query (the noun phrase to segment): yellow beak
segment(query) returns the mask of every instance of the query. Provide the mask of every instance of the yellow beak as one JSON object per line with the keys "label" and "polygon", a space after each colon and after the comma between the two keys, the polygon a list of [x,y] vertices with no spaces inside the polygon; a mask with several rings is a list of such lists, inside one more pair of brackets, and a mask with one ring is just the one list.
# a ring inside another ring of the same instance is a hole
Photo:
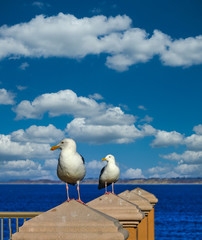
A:
{"label": "yellow beak", "polygon": [[107,158],[103,158],[102,161],[105,161],[106,159]]}
{"label": "yellow beak", "polygon": [[59,148],[59,146],[57,145],[53,146],[52,146],[50,150],[54,151],[55,150]]}

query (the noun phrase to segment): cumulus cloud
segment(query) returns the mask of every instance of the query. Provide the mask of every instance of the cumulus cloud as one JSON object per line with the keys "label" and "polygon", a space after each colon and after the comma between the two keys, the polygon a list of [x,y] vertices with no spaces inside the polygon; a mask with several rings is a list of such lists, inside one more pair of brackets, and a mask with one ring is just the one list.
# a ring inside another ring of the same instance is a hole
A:
{"label": "cumulus cloud", "polygon": [[26,160],[22,160],[4,161],[0,163],[0,169],[1,167],[0,175],[0,179],[4,181],[8,179],[10,180],[23,179],[30,179],[34,180],[39,179],[53,179],[53,177],[50,171],[45,170],[41,164],[31,160],[27,159]]}
{"label": "cumulus cloud", "polygon": [[[147,133],[145,128],[142,132],[134,126],[136,119],[136,117],[130,114],[124,113],[120,107],[114,107],[103,102],[99,103],[94,100],[95,99],[84,97],[78,97],[72,90],[62,90],[56,93],[49,93],[39,96],[32,101],[21,101],[14,109],[17,115],[16,119],[27,118],[41,118],[47,111],[51,117],[62,115],[64,114],[73,116],[74,118],[71,122],[67,124],[66,132],[68,133],[68,136],[80,141],[94,143],[124,143],[133,142],[136,138],[144,137]],[[34,141],[44,141],[51,142],[53,138],[62,138],[62,132],[50,125],[46,128],[33,126],[25,131],[22,129],[12,133],[12,138],[16,141],[26,141],[29,137]],[[39,133],[39,137],[35,136]],[[44,138],[41,138],[43,134]]]}
{"label": "cumulus cloud", "polygon": [[27,67],[28,69],[29,65],[27,62],[22,63],[19,67],[21,70],[26,70]]}
{"label": "cumulus cloud", "polygon": [[103,96],[97,93],[93,93],[95,94],[89,95],[89,99],[90,98],[97,100],[100,100],[104,99]]}
{"label": "cumulus cloud", "polygon": [[92,161],[86,162],[86,178],[95,178],[97,179],[99,177],[101,169],[105,166],[105,163],[101,161],[93,160]]}
{"label": "cumulus cloud", "polygon": [[28,88],[25,86],[18,85],[16,86],[18,90],[22,91]]}
{"label": "cumulus cloud", "polygon": [[122,111],[120,107],[109,107],[102,111],[100,115],[97,115],[90,118],[87,121],[88,124],[111,126],[112,125],[129,125],[134,123],[136,119],[133,115],[127,114],[126,114]]}
{"label": "cumulus cloud", "polygon": [[155,129],[155,128],[148,124],[143,124],[145,125],[138,125],[138,126],[141,130],[142,137],[143,136],[152,136],[156,134],[158,130]]}
{"label": "cumulus cloud", "polygon": [[146,115],[142,120],[141,118],[140,122],[145,122],[149,123],[153,121],[153,118],[148,115]]}
{"label": "cumulus cloud", "polygon": [[139,105],[138,108],[145,111],[147,110],[145,106],[141,105]]}
{"label": "cumulus cloud", "polygon": [[28,118],[37,119],[42,118],[44,113],[48,112],[50,117],[58,116],[65,114],[69,115],[86,117],[92,114],[97,114],[104,110],[106,106],[102,103],[98,104],[95,100],[89,98],[83,97],[78,97],[73,91],[69,90],[62,90],[56,93],[47,93],[39,96],[32,101],[32,102],[25,100],[21,102],[13,109],[17,115],[16,119]]}
{"label": "cumulus cloud", "polygon": [[181,134],[175,131],[168,132],[166,131],[158,130],[156,134],[155,135],[155,139],[152,141],[151,146],[154,147],[162,147],[175,146],[180,144],[184,144],[184,136]]}
{"label": "cumulus cloud", "polygon": [[183,66],[188,67],[192,65],[202,64],[202,55],[201,57],[202,49],[202,37],[200,34],[200,36],[185,38],[187,39],[181,39],[173,41],[169,44],[167,50],[163,51],[161,55],[162,60],[165,65],[174,66]]}
{"label": "cumulus cloud", "polygon": [[159,166],[154,167],[147,170],[148,173],[150,178],[170,178],[189,177],[194,177],[201,176],[202,165],[200,164],[195,164],[179,163],[177,166],[171,165],[161,167]]}
{"label": "cumulus cloud", "polygon": [[62,130],[58,129],[54,126],[51,124],[47,125],[49,126],[39,126],[33,125],[29,127],[29,128],[25,130],[21,129],[13,132],[11,134],[11,140],[17,142],[26,142],[45,143],[52,143],[60,140],[64,138],[64,133]]}
{"label": "cumulus cloud", "polygon": [[149,61],[154,55],[159,54],[164,51],[167,45],[169,44],[170,40],[169,36],[155,29],[153,34],[149,39],[149,34],[147,34],[145,30],[137,28],[131,28],[122,33],[123,34],[118,33],[114,33],[110,35],[105,37],[103,40],[113,54],[107,57],[106,65],[110,68],[114,69],[118,71],[126,71],[132,65],[139,63],[144,63]]}
{"label": "cumulus cloud", "polygon": [[108,18],[102,15],[89,18],[86,17],[79,19],[72,15],[60,13],[56,16],[46,17],[42,15],[37,16],[27,23],[22,23],[9,27],[5,25],[0,28],[0,36],[2,36],[0,40],[0,49],[2,49],[0,56],[2,58],[12,55],[31,57],[50,57],[54,56],[61,57],[80,58],[84,57],[88,54],[98,54],[105,51],[103,44],[101,44],[101,39],[97,39],[101,36],[107,35],[115,31],[122,31],[126,29],[130,26],[131,21],[129,17],[125,16],[110,17]]}
{"label": "cumulus cloud", "polygon": [[103,162],[95,160],[93,160],[91,161],[86,163],[86,166],[87,168],[95,170],[96,169],[101,170],[101,168],[103,168],[105,164]]}
{"label": "cumulus cloud", "polygon": [[185,143],[188,149],[191,150],[198,151],[202,151],[202,135],[200,135],[194,134],[186,138],[185,139]]}
{"label": "cumulus cloud", "polygon": [[[22,144],[19,142],[15,142],[11,140],[11,136],[10,135],[6,135],[0,134],[0,161],[9,160],[26,159],[30,158],[31,159],[35,158],[38,159],[45,159],[49,157],[53,157],[53,152],[51,155],[50,149],[50,145],[48,144],[44,144],[36,143],[26,142]],[[12,152],[11,150],[12,148]]]}
{"label": "cumulus cloud", "polygon": [[193,132],[194,130],[197,135],[202,135],[202,124],[200,124],[196,126],[193,128]]}
{"label": "cumulus cloud", "polygon": [[[80,59],[90,54],[97,55],[103,53],[107,54],[106,63],[107,66],[118,71],[125,71],[131,66],[138,63],[146,63],[156,55],[159,56],[163,64],[171,66],[190,66],[202,63],[202,36],[191,37],[184,39],[180,39],[174,40],[169,36],[158,30],[154,30],[151,36],[143,29],[131,27],[132,20],[127,15],[112,17],[107,17],[102,15],[94,16],[90,18],[86,17],[79,19],[72,15],[60,13],[56,16],[46,17],[42,15],[37,16],[27,23],[22,23],[11,26],[3,25],[0,29],[0,59],[8,57],[63,57]],[[42,7],[41,2],[34,2],[35,6]]]}
{"label": "cumulus cloud", "polygon": [[165,159],[174,160],[182,162],[191,164],[198,163],[202,163],[202,151],[185,151],[184,153],[180,154],[173,152],[175,153],[171,153],[166,155],[162,155],[160,156],[164,158]]}
{"label": "cumulus cloud", "polygon": [[163,173],[167,171],[168,171],[169,168],[168,167],[164,167],[156,166],[157,167],[149,168],[147,171],[151,174],[156,174]]}
{"label": "cumulus cloud", "polygon": [[67,131],[70,137],[83,142],[95,143],[99,144],[110,143],[127,143],[132,142],[137,138],[143,137],[140,131],[133,125],[110,125],[108,126],[87,124],[84,118],[76,118],[68,124],[67,127],[66,131]]}
{"label": "cumulus cloud", "polygon": [[57,159],[48,159],[46,160],[45,161],[45,162],[43,166],[43,169],[48,170],[52,170],[56,171],[57,167],[58,161]]}
{"label": "cumulus cloud", "polygon": [[37,7],[41,9],[44,7],[44,3],[39,1],[34,1],[32,4],[32,5]]}
{"label": "cumulus cloud", "polygon": [[175,166],[175,171],[182,177],[193,177],[200,176],[201,174],[202,169],[202,165],[200,164],[201,165],[193,164],[194,165],[190,164],[181,164],[176,167]]}
{"label": "cumulus cloud", "polygon": [[15,94],[12,93],[12,92],[5,90],[7,89],[2,88],[1,90],[0,88],[0,105],[11,105],[15,104],[14,97],[15,99]]}
{"label": "cumulus cloud", "polygon": [[122,175],[123,178],[131,179],[138,178],[145,178],[145,176],[143,174],[141,169],[137,168],[137,169],[130,168],[126,170]]}

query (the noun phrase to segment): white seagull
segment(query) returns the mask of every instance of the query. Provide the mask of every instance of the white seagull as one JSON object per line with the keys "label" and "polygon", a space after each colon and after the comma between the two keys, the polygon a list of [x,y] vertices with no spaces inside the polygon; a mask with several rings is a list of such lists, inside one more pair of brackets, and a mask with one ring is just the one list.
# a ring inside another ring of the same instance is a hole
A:
{"label": "white seagull", "polygon": [[112,193],[114,193],[114,183],[118,181],[120,174],[120,170],[118,166],[116,165],[114,156],[110,154],[101,160],[103,161],[107,160],[107,164],[106,166],[102,168],[99,178],[99,182],[98,189],[101,189],[105,187],[105,194],[107,194],[107,186],[111,185],[112,183]]}
{"label": "white seagull", "polygon": [[61,149],[61,150],[58,161],[57,170],[57,175],[59,179],[66,183],[67,195],[67,201],[70,201],[68,184],[74,185],[77,184],[78,198],[78,202],[82,202],[80,198],[79,185],[80,181],[84,178],[85,174],[85,164],[84,159],[80,154],[76,152],[76,144],[74,140],[72,139],[66,139],[68,138],[64,139],[58,144],[52,147],[51,148],[52,151],[56,149]]}

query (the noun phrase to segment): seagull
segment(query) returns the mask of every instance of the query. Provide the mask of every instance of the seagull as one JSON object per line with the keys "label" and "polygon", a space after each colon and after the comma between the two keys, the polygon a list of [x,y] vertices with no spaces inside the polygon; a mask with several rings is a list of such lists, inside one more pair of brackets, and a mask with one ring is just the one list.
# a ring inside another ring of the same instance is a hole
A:
{"label": "seagull", "polygon": [[118,166],[116,165],[115,161],[115,157],[112,155],[110,154],[101,160],[103,161],[107,161],[107,165],[106,166],[102,168],[99,178],[99,182],[98,189],[101,189],[105,187],[105,194],[107,194],[107,186],[111,185],[112,183],[112,193],[114,193],[114,183],[118,181],[120,174],[120,170]]}
{"label": "seagull", "polygon": [[78,202],[79,202],[83,203],[80,198],[79,185],[80,181],[84,178],[85,174],[85,163],[84,159],[76,150],[76,144],[74,140],[72,139],[68,138],[64,139],[58,144],[50,148],[52,149],[49,149],[53,151],[56,149],[61,149],[61,150],[58,161],[57,170],[57,175],[59,179],[66,183],[67,195],[67,201],[70,201],[69,194],[69,189],[68,184],[74,185],[77,184],[78,198]]}

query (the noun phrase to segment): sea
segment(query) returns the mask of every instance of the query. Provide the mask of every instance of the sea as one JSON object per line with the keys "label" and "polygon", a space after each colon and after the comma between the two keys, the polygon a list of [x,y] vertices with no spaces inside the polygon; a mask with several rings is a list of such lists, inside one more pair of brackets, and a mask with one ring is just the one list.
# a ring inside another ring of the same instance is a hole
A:
{"label": "sea", "polygon": [[[139,185],[115,184],[115,193],[118,194],[126,190],[131,190],[137,187],[139,187],[154,194],[158,198],[158,202],[155,207],[155,240],[202,240],[202,185]],[[0,212],[5,211],[46,211],[62,203],[66,200],[66,189],[65,184],[0,184]],[[81,199],[85,202],[95,199],[104,193],[104,189],[98,190],[96,185],[81,184],[80,189]],[[69,193],[70,191],[70,198],[77,198],[76,186],[70,186]],[[4,239],[9,239],[8,234],[8,224],[7,220],[4,220]],[[12,221],[12,231],[15,232],[15,222]]]}

